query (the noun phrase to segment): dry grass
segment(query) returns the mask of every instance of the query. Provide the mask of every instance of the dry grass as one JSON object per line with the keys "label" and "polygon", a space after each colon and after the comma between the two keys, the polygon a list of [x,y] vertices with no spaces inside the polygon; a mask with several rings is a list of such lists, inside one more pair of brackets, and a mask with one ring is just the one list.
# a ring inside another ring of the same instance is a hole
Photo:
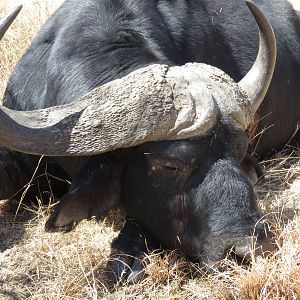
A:
{"label": "dry grass", "polygon": [[[272,222],[278,250],[274,255],[268,258],[253,258],[252,265],[244,268],[229,260],[224,260],[224,271],[206,275],[198,266],[187,261],[177,251],[165,252],[163,256],[155,252],[147,258],[146,278],[138,284],[126,284],[112,287],[103,278],[104,267],[110,250],[110,242],[116,236],[123,218],[119,213],[109,216],[103,222],[87,221],[83,222],[68,234],[57,233],[53,234],[45,233],[43,227],[50,209],[41,206],[21,211],[15,217],[15,209],[7,207],[7,202],[0,200],[0,299],[115,299],[265,299],[300,299],[300,220],[297,216],[300,206],[300,176],[299,150],[295,149],[287,154],[283,153],[272,159],[263,163],[266,172],[265,180],[256,187],[261,209]],[[13,66],[45,19],[61,1],[34,1],[26,0],[24,8],[17,21],[0,44],[0,71],[1,75],[0,86],[0,95]],[[0,15],[21,1],[0,1]]]}
{"label": "dry grass", "polygon": [[[23,8],[20,14],[9,30],[1,41],[0,48],[0,62],[1,60],[0,69],[0,90],[3,92],[12,69],[30,43],[32,39],[48,17],[63,1],[61,0],[47,0],[43,1],[35,0],[0,0],[0,16],[1,16],[18,5],[23,3]],[[2,93],[0,92],[0,100],[2,97]]]}

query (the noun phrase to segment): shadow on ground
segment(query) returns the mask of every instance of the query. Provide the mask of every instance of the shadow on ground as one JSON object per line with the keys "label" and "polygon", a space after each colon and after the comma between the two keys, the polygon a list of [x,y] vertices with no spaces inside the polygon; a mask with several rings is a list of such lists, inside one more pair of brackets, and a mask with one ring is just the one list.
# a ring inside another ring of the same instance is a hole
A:
{"label": "shadow on ground", "polygon": [[18,203],[7,200],[1,200],[0,203],[0,252],[4,252],[7,248],[8,249],[21,242],[23,238],[25,231],[24,227],[27,222],[34,218],[34,214],[28,211],[29,210],[22,209],[18,212]]}

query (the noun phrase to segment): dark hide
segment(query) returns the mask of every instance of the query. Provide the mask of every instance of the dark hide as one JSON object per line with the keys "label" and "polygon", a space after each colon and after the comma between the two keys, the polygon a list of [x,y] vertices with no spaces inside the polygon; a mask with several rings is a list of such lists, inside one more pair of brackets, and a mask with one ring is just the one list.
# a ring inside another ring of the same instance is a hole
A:
{"label": "dark hide", "polygon": [[[176,0],[93,0],[87,1],[67,0],[47,22],[14,70],[5,93],[5,106],[19,110],[29,110],[57,105],[71,102],[98,86],[149,64],[164,63],[171,65],[181,65],[187,62],[204,62],[221,68],[236,80],[242,79],[253,63],[258,49],[257,27],[244,1],[196,0],[192,1]],[[136,219],[154,237],[164,245],[171,248],[180,248],[187,256],[212,261],[222,258],[228,249],[234,246],[243,247],[242,237],[253,234],[256,222],[260,219],[252,188],[241,166],[249,143],[244,132],[235,131],[226,120],[219,120],[218,125],[204,137],[185,141],[150,143],[127,150],[118,150],[108,155],[90,158],[64,158],[56,160],[73,179],[69,192],[63,197],[46,226],[49,231],[59,227],[70,228],[77,220],[94,215],[100,217],[115,206],[122,205],[130,216]],[[280,149],[293,135],[300,116],[300,31],[299,19],[286,0],[256,1],[274,27],[278,45],[278,59],[273,81],[267,96],[260,109],[258,130],[268,128],[260,138],[256,150],[259,155],[269,154],[275,149]],[[114,251],[126,252],[122,243],[123,238],[114,242]],[[263,229],[261,225],[257,231],[259,245],[263,239]],[[33,172],[25,166],[16,176],[23,176],[23,172]]]}
{"label": "dark hide", "polygon": [[[244,173],[241,169],[240,162],[243,158],[246,150],[247,141],[246,137],[239,133],[232,134],[229,129],[224,129],[225,126],[221,125],[205,138],[184,141],[153,143],[146,144],[138,148],[136,152],[132,153],[127,164],[123,185],[130,188],[123,189],[122,202],[127,212],[147,228],[153,237],[160,241],[164,241],[164,245],[170,248],[177,248],[191,257],[202,257],[202,260],[215,261],[224,256],[226,250],[234,246],[233,239],[253,234],[254,226],[260,217],[258,213],[252,188]],[[223,244],[219,245],[222,238]]]}

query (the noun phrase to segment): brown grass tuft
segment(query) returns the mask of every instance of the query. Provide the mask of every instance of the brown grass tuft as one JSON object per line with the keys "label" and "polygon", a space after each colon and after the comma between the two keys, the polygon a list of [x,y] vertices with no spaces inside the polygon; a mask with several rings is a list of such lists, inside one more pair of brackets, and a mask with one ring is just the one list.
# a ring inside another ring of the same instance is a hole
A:
{"label": "brown grass tuft", "polygon": [[241,295],[241,299],[298,299],[300,295],[300,281],[299,277],[300,271],[300,231],[299,233],[300,226],[299,219],[295,218],[294,220],[282,228],[282,230],[276,239],[279,249],[272,257],[265,259],[259,257],[254,260],[250,269],[244,269],[241,267],[235,266],[235,271],[238,276],[235,279],[234,285],[237,292]]}

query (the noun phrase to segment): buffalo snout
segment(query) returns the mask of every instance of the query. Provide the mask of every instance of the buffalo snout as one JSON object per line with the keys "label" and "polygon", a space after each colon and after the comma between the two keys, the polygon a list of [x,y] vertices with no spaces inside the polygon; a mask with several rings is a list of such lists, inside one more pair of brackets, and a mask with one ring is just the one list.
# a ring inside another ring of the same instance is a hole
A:
{"label": "buffalo snout", "polygon": [[274,244],[272,240],[272,234],[269,229],[267,225],[262,223],[258,223],[255,228],[253,236],[242,239],[237,242],[232,248],[234,255],[243,260],[250,260],[253,255],[258,256],[256,255],[263,256],[267,256],[274,252],[275,248]]}

